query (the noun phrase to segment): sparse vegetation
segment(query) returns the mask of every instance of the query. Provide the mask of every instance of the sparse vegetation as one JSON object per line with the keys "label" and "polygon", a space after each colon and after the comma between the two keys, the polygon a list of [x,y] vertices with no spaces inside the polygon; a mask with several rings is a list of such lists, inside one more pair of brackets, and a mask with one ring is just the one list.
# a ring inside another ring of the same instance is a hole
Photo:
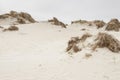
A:
{"label": "sparse vegetation", "polygon": [[84,28],[80,30],[84,31],[87,29]]}
{"label": "sparse vegetation", "polygon": [[80,40],[79,37],[72,37],[71,40],[69,40],[67,49],[66,50],[67,52],[71,50],[73,50],[73,52],[77,52],[81,50],[81,48],[80,50],[76,44],[78,44]]}
{"label": "sparse vegetation", "polygon": [[[14,22],[17,22],[19,24],[26,24],[27,22],[30,23],[35,23],[36,22],[32,17],[30,14],[23,12],[17,13],[19,12],[13,11],[9,11],[11,12],[6,14],[0,15],[0,19],[12,18],[16,18],[18,20]],[[13,22],[13,24],[14,24],[14,23]]]}
{"label": "sparse vegetation", "polygon": [[72,37],[70,41],[69,39],[67,50],[66,48],[66,51],[71,53],[74,52],[76,53],[82,50],[79,46],[78,44],[82,44],[87,38],[92,36],[93,35],[87,33],[85,34],[80,38],[78,37]]}
{"label": "sparse vegetation", "polygon": [[18,31],[19,29],[19,28],[15,26],[11,26],[8,28],[3,30],[3,32],[8,31]]}
{"label": "sparse vegetation", "polygon": [[55,25],[62,26],[64,28],[66,28],[66,24],[65,24],[57,19],[56,17],[53,17],[53,19],[47,21],[50,22]]}
{"label": "sparse vegetation", "polygon": [[21,17],[26,20],[27,20],[32,23],[33,23],[37,22],[32,18],[30,14],[22,12],[20,14],[19,12],[19,17]]}
{"label": "sparse vegetation", "polygon": [[102,28],[106,23],[104,21],[96,20],[92,22],[98,27],[96,28]]}
{"label": "sparse vegetation", "polygon": [[94,51],[97,47],[102,48],[106,47],[107,48],[111,51],[114,52],[119,52],[120,50],[120,42],[116,39],[114,38],[110,35],[106,33],[99,33],[97,38],[95,39],[96,43],[94,45],[93,49]]}
{"label": "sparse vegetation", "polygon": [[10,16],[18,18],[16,17],[18,17],[18,13],[15,11],[10,11]]}
{"label": "sparse vegetation", "polygon": [[77,23],[84,24],[88,22],[89,21],[83,20],[75,20],[77,21],[72,21],[71,24]]}
{"label": "sparse vegetation", "polygon": [[89,58],[93,55],[92,54],[86,53],[85,56],[85,58]]}
{"label": "sparse vegetation", "polygon": [[106,29],[104,30],[113,31],[111,30],[115,31],[119,31],[120,25],[120,23],[118,19],[112,19],[107,25]]}
{"label": "sparse vegetation", "polygon": [[0,26],[0,28],[5,28],[1,26]]}
{"label": "sparse vegetation", "polygon": [[4,15],[0,15],[0,19],[4,19],[9,17],[9,14],[2,14]]}
{"label": "sparse vegetation", "polygon": [[81,24],[85,24],[89,26],[92,26],[94,24],[98,27],[96,28],[100,28],[103,27],[106,23],[104,21],[96,20],[92,21],[82,20],[78,20],[76,21],[72,21],[71,24],[77,23]]}
{"label": "sparse vegetation", "polygon": [[[95,41],[93,43],[89,43],[87,44],[91,46],[87,46],[91,48],[92,46],[92,50],[95,51],[97,47],[98,48],[104,48],[105,47],[109,49],[110,51],[118,53],[120,50],[120,41],[119,41],[112,36],[106,33],[100,33],[96,36],[98,37],[92,41]],[[92,37],[92,35],[87,33],[82,36],[80,37],[82,38],[76,37],[72,37],[71,40],[69,40],[67,49],[66,50],[69,54],[69,52],[72,53],[76,53],[80,51],[84,48],[84,43],[88,37]],[[88,54],[87,56],[89,56]]]}
{"label": "sparse vegetation", "polygon": [[19,17],[17,18],[17,22],[21,24],[25,24],[26,22],[23,18]]}
{"label": "sparse vegetation", "polygon": [[81,42],[84,42],[87,38],[93,36],[91,34],[87,33],[85,34],[83,34],[83,35],[80,39]]}

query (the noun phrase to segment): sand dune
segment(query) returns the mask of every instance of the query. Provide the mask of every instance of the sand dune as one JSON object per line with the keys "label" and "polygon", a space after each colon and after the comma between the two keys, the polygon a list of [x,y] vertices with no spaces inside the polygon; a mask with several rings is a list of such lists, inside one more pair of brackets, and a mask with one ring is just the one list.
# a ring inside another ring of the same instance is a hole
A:
{"label": "sand dune", "polygon": [[[86,80],[119,80],[120,78],[120,54],[111,52],[109,49],[105,48],[97,48],[96,51],[90,51],[92,50],[88,47],[83,48],[83,50],[73,55],[71,55],[66,52],[67,44],[71,37],[80,36],[81,36],[86,33],[90,33],[91,35],[95,35],[100,32],[104,32],[113,35],[116,39],[120,40],[120,36],[119,38],[120,33],[119,32],[109,31],[105,31],[104,27],[99,29],[93,26],[93,27],[77,24],[73,24],[68,26],[66,30],[66,28],[62,28],[59,26],[51,25],[50,23],[46,22],[38,22],[40,23],[25,24],[16,26],[19,28],[19,31],[15,31],[11,32],[11,31],[4,32],[0,31],[0,45],[1,43],[0,50],[0,79],[3,80],[81,80],[79,79]],[[87,43],[90,42],[92,43],[92,41],[94,37],[93,37],[89,39],[88,38]],[[88,58],[85,55],[88,54],[92,54],[92,56]],[[85,29],[84,31],[81,29]],[[4,27],[6,26],[5,24]]]}
{"label": "sand dune", "polygon": [[[120,39],[119,26],[119,21],[115,19],[111,20],[109,23],[105,23],[102,21],[94,21],[95,23],[91,25],[86,24],[86,20],[81,22],[85,22],[85,24],[77,23],[71,24],[67,26],[63,23],[55,19],[52,20],[52,25],[50,21],[41,22],[37,22],[32,19],[33,22],[30,22],[31,20],[22,17],[22,20],[25,20],[25,23],[16,23],[18,16],[21,17],[20,15],[25,13],[21,13],[11,12],[0,19],[0,80],[119,80],[120,78],[120,57],[119,46],[115,46],[120,44],[119,43]],[[72,42],[73,44],[71,45],[75,47],[80,46],[79,47],[78,51],[74,52],[73,50],[72,54],[70,54],[66,50],[69,45],[70,47]],[[92,47],[95,42],[99,43],[98,47],[93,50]],[[101,36],[100,33],[102,34],[106,34],[108,36]],[[6,18],[3,18],[7,15],[10,15]],[[111,49],[116,50],[117,48],[116,52],[111,50]],[[117,25],[117,30],[116,28],[114,25]],[[28,21],[31,24],[27,24]],[[28,14],[31,19],[32,17]],[[14,14],[12,16],[9,14]],[[108,29],[109,27],[109,30],[105,30]],[[100,37],[98,35],[99,33]],[[62,23],[62,28],[61,26]],[[75,39],[76,41],[73,40]],[[75,42],[75,46],[74,45]]]}

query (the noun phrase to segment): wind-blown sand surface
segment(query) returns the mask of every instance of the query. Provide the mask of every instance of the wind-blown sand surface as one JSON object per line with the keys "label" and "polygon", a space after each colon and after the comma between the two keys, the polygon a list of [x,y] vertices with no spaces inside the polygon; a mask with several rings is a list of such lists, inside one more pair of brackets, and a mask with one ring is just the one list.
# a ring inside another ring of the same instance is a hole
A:
{"label": "wind-blown sand surface", "polygon": [[[86,48],[79,52],[73,55],[67,54],[66,50],[68,41],[71,37],[80,36],[85,33],[90,33],[93,35],[95,35],[100,32],[105,32],[115,36],[119,41],[120,39],[120,34],[119,32],[109,31],[104,31],[104,28],[96,29],[96,27],[94,26],[82,26],[78,24],[73,24],[69,26],[67,27],[69,28],[62,28],[59,26],[55,26],[50,24],[50,23],[45,22],[42,22],[38,23],[20,25],[16,26],[19,27],[19,31],[15,31],[11,32],[10,31],[4,32],[0,31],[0,80],[119,80],[120,78],[120,54],[114,53],[110,51],[106,48],[98,48],[97,51],[92,52],[89,48]],[[87,53],[91,53],[93,55],[89,58],[85,58],[85,56],[83,56]],[[86,28],[86,31],[82,31],[83,28]],[[4,28],[8,25],[3,25]]]}

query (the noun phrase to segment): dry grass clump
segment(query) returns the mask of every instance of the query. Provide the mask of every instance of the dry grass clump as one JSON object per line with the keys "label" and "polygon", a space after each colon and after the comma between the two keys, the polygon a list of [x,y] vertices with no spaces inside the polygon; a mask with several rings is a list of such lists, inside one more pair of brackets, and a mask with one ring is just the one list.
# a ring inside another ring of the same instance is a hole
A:
{"label": "dry grass clump", "polygon": [[84,28],[80,30],[84,31],[87,29]]}
{"label": "dry grass clump", "polygon": [[5,28],[1,26],[0,26],[0,28]]}
{"label": "dry grass clump", "polygon": [[72,21],[71,24],[77,23],[81,24],[85,24],[89,26],[93,26],[94,23],[97,27],[98,28],[99,28],[103,27],[106,23],[104,21],[98,20],[91,21],[83,20],[75,20],[77,21]]}
{"label": "dry grass clump", "polygon": [[106,23],[104,21],[96,20],[92,22],[98,27],[96,28],[102,28]]}
{"label": "dry grass clump", "polygon": [[107,48],[111,51],[114,52],[119,52],[120,50],[120,42],[116,39],[114,38],[110,35],[106,33],[99,33],[98,36],[95,41],[97,42],[95,44],[93,48],[94,51],[97,47],[102,48],[106,47]]}
{"label": "dry grass clump", "polygon": [[85,34],[80,38],[78,37],[72,37],[70,41],[69,39],[67,50],[66,48],[66,51],[71,53],[74,52],[76,53],[82,50],[83,49],[79,48],[79,44],[82,44],[87,38],[93,36],[87,33]]}
{"label": "dry grass clump", "polygon": [[19,16],[26,20],[27,20],[32,23],[33,23],[37,22],[32,18],[30,14],[23,12],[21,12],[20,14],[19,12]]}
{"label": "dry grass clump", "polygon": [[79,37],[72,37],[70,41],[69,39],[67,50],[66,48],[67,53],[68,51],[73,50],[73,52],[77,52],[81,50],[81,49],[78,48],[77,44],[78,44],[80,40]]}
{"label": "dry grass clump", "polygon": [[120,25],[120,23],[118,19],[112,19],[107,25],[107,26],[105,30],[112,31],[112,30],[117,31],[119,31]]}
{"label": "dry grass clump", "polygon": [[10,31],[18,31],[19,29],[19,28],[15,26],[11,26],[7,29]]}
{"label": "dry grass clump", "polygon": [[66,28],[66,26],[63,22],[59,21],[56,17],[53,17],[53,19],[47,21],[53,23],[54,25],[63,26],[61,27]]}
{"label": "dry grass clump", "polygon": [[111,19],[110,22],[113,22],[117,24],[119,23],[119,20],[117,19]]}
{"label": "dry grass clump", "polygon": [[81,42],[84,42],[87,38],[93,36],[91,34],[87,33],[85,34],[83,34],[83,35],[80,39]]}
{"label": "dry grass clump", "polygon": [[18,31],[19,29],[19,28],[15,26],[11,26],[8,28],[3,30],[3,32],[8,31]]}
{"label": "dry grass clump", "polygon": [[30,23],[35,23],[36,22],[32,17],[30,14],[23,12],[17,13],[19,12],[13,11],[9,11],[11,12],[6,14],[0,15],[0,19],[12,18],[16,18],[18,20],[16,22],[20,24],[25,24],[26,22],[26,21]]}
{"label": "dry grass clump", "polygon": [[5,19],[9,17],[9,14],[2,14],[4,15],[0,15],[0,19]]}
{"label": "dry grass clump", "polygon": [[15,11],[10,11],[10,16],[14,17],[18,17],[18,13]]}
{"label": "dry grass clump", "polygon": [[71,24],[78,23],[82,24],[86,24],[90,21],[82,20],[75,20],[77,21],[72,21]]}
{"label": "dry grass clump", "polygon": [[93,22],[92,21],[82,20],[75,20],[77,21],[72,21],[71,24],[76,24],[76,23],[84,25],[92,26],[93,24]]}
{"label": "dry grass clump", "polygon": [[89,58],[93,55],[92,54],[86,53],[85,56],[85,58]]}
{"label": "dry grass clump", "polygon": [[[10,16],[11,16],[18,19],[18,20],[22,19],[26,20],[32,23],[35,23],[36,22],[32,17],[30,14],[23,12],[17,13],[19,12],[14,11],[10,11]],[[20,21],[18,21],[18,22],[19,22]]]}
{"label": "dry grass clump", "polygon": [[24,19],[20,17],[18,17],[17,20],[17,22],[21,24],[25,24],[26,23],[25,19]]}

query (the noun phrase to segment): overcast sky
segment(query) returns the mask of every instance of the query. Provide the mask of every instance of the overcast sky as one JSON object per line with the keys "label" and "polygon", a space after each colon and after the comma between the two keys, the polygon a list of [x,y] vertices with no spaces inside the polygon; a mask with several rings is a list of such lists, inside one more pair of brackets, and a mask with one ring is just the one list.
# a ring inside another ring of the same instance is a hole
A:
{"label": "overcast sky", "polygon": [[69,22],[73,20],[81,19],[85,19],[90,20],[99,19],[107,21],[112,18],[120,18],[120,0],[0,0],[0,14],[8,12],[11,10],[20,11],[18,12],[22,11],[30,13],[35,19],[40,20],[46,20],[53,17],[53,16],[57,17],[61,20],[65,22]]}

